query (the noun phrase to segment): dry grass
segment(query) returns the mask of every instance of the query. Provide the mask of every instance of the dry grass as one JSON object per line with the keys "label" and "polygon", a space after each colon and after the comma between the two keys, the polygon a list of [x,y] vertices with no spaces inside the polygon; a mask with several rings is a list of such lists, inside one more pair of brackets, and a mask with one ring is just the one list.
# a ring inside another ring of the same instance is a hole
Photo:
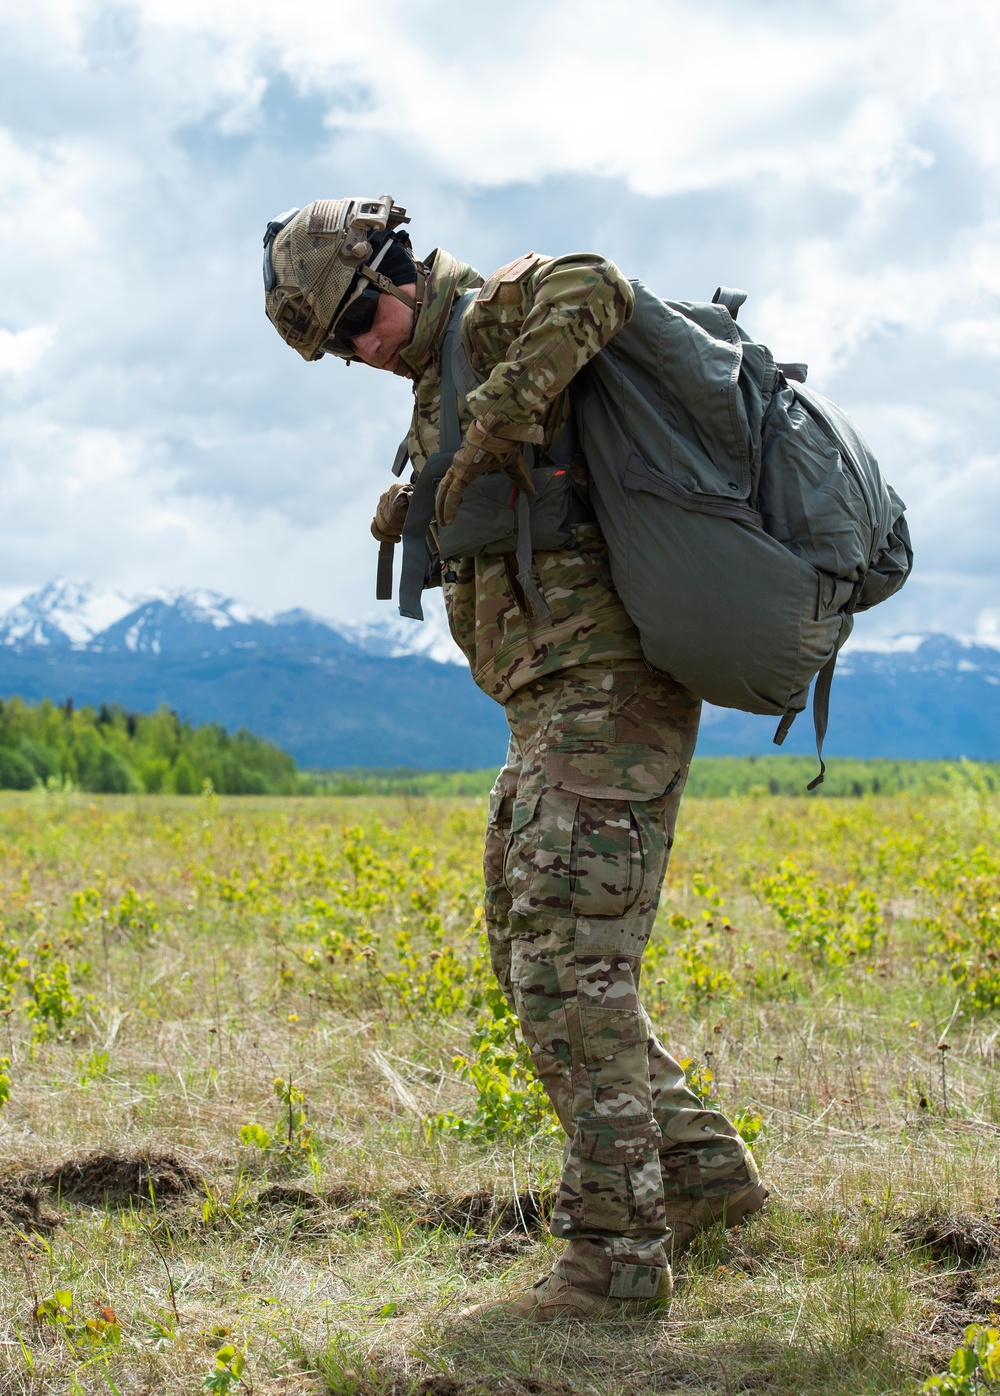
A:
{"label": "dry grass", "polygon": [[[648,976],[650,1007],[671,1050],[710,1067],[726,1109],[759,1111],[765,1123],[757,1148],[773,1194],[765,1214],[742,1230],[708,1235],[679,1265],[677,1297],[667,1321],[531,1329],[497,1317],[463,1322],[461,1306],[529,1284],[557,1253],[538,1223],[559,1153],[551,1133],[488,1144],[426,1132],[425,1119],[447,1109],[469,1116],[474,1093],[452,1068],[453,1053],[467,1048],[479,991],[477,877],[482,801],[125,799],[30,795],[0,797],[0,906],[11,991],[0,1048],[10,1059],[11,1098],[0,1112],[0,1393],[202,1392],[225,1342],[246,1353],[241,1389],[257,1392],[412,1393],[570,1396],[574,1393],[906,1392],[946,1362],[967,1323],[990,1317],[1000,1279],[1000,1166],[995,1056],[999,1025],[928,958],[926,874],[994,848],[998,804],[989,797],[840,802],[732,800],[687,805]],[[874,945],[833,964],[790,939],[760,891],[761,879],[787,857],[816,885],[870,887],[885,918]],[[288,1111],[271,1086],[277,1076],[301,1089],[313,1146],[277,1153]],[[58,962],[69,968],[61,1010],[44,1015],[46,985]],[[269,1153],[240,1142],[240,1128],[257,1122],[273,1136]],[[412,964],[458,966],[420,990]],[[417,959],[393,981],[405,944],[393,945],[400,930],[411,936]]]}

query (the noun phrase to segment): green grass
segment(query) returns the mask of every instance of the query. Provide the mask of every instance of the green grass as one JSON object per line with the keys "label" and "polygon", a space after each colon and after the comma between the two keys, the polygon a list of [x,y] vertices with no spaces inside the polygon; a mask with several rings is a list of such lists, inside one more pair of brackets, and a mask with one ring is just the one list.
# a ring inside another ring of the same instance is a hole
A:
{"label": "green grass", "polygon": [[[1000,763],[830,757],[824,783],[809,798],[855,798],[865,795],[897,795],[908,792],[941,795],[972,788],[1000,792]],[[687,787],[689,796],[715,798],[737,795],[804,795],[819,766],[813,756],[774,755],[759,757],[695,757]],[[355,768],[309,771],[307,778],[319,793],[336,796],[401,795],[432,797],[474,797],[488,794],[495,777],[495,770],[433,772],[407,768]]]}
{"label": "green grass", "polygon": [[[489,980],[479,939],[481,799],[93,797],[43,792],[0,796],[0,1056],[9,1058],[10,1101],[0,1106],[0,1393],[159,1392],[241,1391],[621,1396],[732,1392],[907,1393],[946,1364],[967,1323],[989,1319],[1000,1283],[999,1035],[1000,799],[970,782],[955,794],[826,800],[753,797],[687,800],[645,975],[647,1004],[666,1043],[728,1111],[758,1112],[764,1124],[756,1148],[773,1195],[764,1213],[740,1230],[708,1234],[679,1265],[677,1295],[667,1320],[530,1328],[494,1315],[463,1321],[463,1304],[513,1293],[550,1265],[558,1245],[517,1225],[514,1192],[543,1197],[558,1169],[559,1141],[548,1127],[509,1126],[493,1143],[475,1126],[484,1102],[454,1063],[487,1013]],[[241,1386],[227,1379],[214,1354],[230,1345],[246,1357]],[[466,1139],[426,1123],[446,1113],[472,1123]],[[291,1123],[275,1077],[303,1092]]]}

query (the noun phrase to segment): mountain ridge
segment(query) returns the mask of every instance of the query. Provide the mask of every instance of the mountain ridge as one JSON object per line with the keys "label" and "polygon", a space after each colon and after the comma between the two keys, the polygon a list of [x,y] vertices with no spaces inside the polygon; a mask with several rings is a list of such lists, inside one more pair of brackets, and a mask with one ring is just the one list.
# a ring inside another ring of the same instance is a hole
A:
{"label": "mountain ridge", "polygon": [[[409,766],[427,769],[477,768],[501,762],[508,733],[501,708],[475,688],[461,652],[449,636],[439,593],[429,594],[424,626],[392,616],[353,622],[328,621],[302,608],[280,612],[262,610],[206,589],[156,590],[138,596],[58,578],[0,614],[0,695],[83,703],[115,702],[140,712],[166,703],[194,722],[214,721],[269,737],[307,766]],[[912,634],[884,639],[859,636],[843,651],[833,689],[828,754],[1000,760],[1000,645],[991,638]],[[737,755],[770,752],[775,720],[705,706],[699,750],[702,754]],[[811,721],[805,713],[795,723],[784,749],[802,754],[812,747]]]}

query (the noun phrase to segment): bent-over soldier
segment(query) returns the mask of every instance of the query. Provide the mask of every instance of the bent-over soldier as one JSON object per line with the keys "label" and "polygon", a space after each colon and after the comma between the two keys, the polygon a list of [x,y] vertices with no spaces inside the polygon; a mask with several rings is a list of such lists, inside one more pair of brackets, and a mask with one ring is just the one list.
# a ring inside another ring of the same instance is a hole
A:
{"label": "bent-over soldier", "polygon": [[[707,1225],[736,1223],[762,1206],[767,1193],[735,1126],[689,1091],[682,1068],[659,1041],[638,996],[642,956],[653,924],[698,728],[700,702],[676,682],[645,664],[638,635],[613,586],[605,543],[587,503],[586,462],[573,450],[563,459],[572,494],[560,546],[534,550],[528,575],[512,548],[433,558],[428,582],[441,581],[451,629],[481,689],[504,706],[511,733],[509,755],[490,796],[484,863],[486,916],[493,965],[567,1138],[550,1231],[568,1243],[552,1272],[506,1307],[533,1320],[664,1311],[671,1291],[670,1259]],[[441,248],[417,262],[402,226],[406,212],[383,198],[321,200],[273,220],[265,238],[266,309],[281,336],[310,362],[328,353],[390,371],[412,381],[415,405],[406,446],[415,481],[441,446],[443,341],[452,323],[474,377],[469,392],[454,395],[463,439],[438,486],[430,539],[443,548],[464,507],[486,478],[509,477],[497,498],[533,491],[532,466],[551,460],[566,437],[572,379],[628,321],[634,301],[630,284],[609,260],[589,252],[558,257],[526,254],[486,279]],[[415,485],[395,483],[381,498],[371,530],[383,544],[400,539]]]}

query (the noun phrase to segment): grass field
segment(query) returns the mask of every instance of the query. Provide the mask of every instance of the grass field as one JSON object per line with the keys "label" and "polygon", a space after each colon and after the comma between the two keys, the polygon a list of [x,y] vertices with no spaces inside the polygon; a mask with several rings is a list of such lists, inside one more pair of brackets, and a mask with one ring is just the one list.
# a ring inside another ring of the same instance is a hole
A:
{"label": "grass field", "polygon": [[25,794],[0,796],[0,1145],[0,1393],[298,1392],[566,1396],[570,1393],[907,1392],[946,1367],[968,1324],[989,1322],[1000,1283],[1000,1010],[1000,797],[971,780],[959,793],[824,801],[760,796],[687,801],[644,981],[649,1010],[698,1091],[739,1117],[773,1191],[765,1213],[740,1230],[709,1234],[677,1265],[677,1293],[668,1321],[531,1328],[497,1318],[462,1320],[462,1305],[529,1285],[556,1254],[539,1223],[558,1161],[558,1140],[491,983],[481,947],[478,857],[485,802],[474,799],[236,799]]}

